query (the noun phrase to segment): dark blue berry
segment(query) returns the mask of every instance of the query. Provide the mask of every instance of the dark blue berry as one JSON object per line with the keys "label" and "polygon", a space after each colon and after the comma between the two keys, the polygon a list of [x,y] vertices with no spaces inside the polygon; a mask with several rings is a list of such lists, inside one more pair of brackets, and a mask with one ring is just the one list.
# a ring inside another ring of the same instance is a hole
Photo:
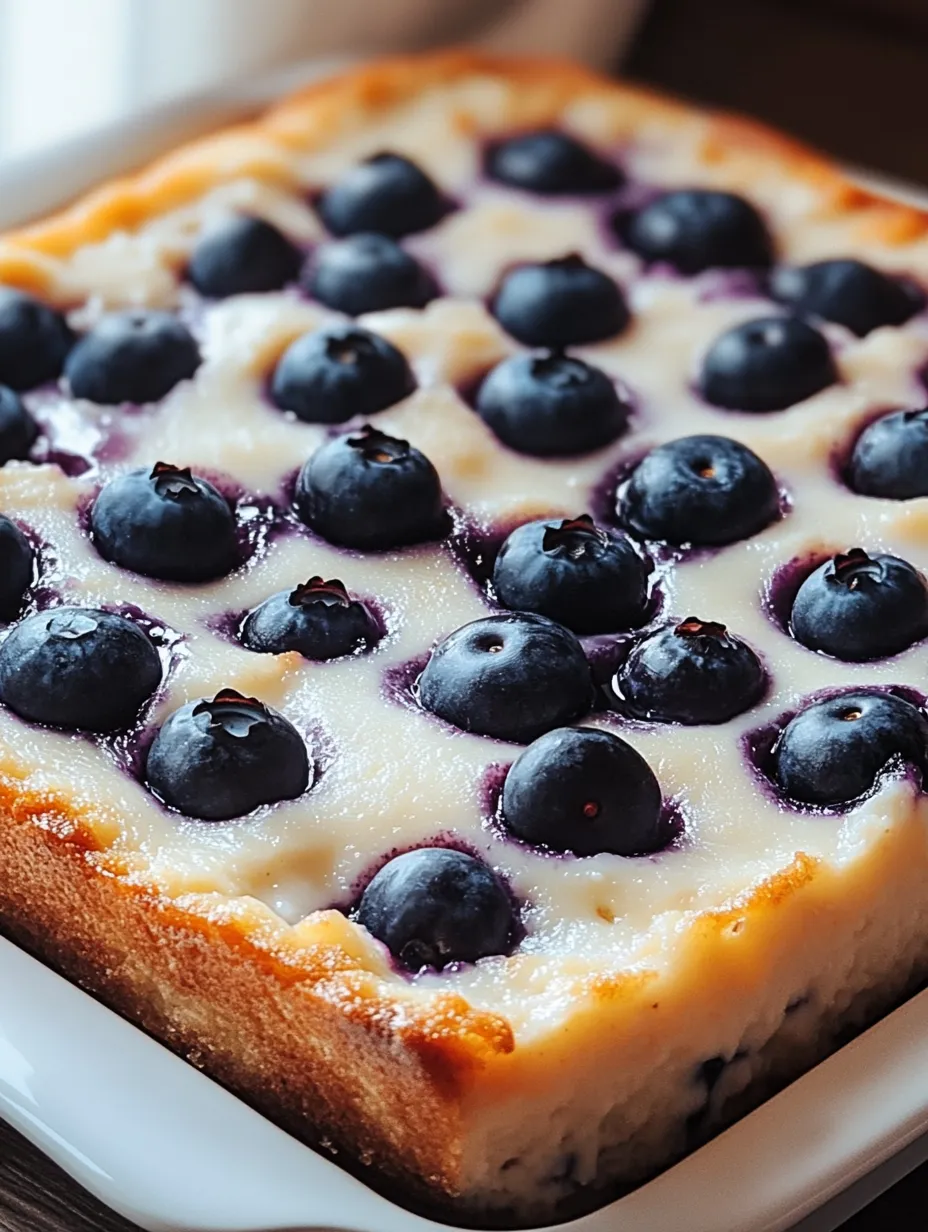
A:
{"label": "dark blue berry", "polygon": [[440,477],[427,457],[408,443],[365,425],[360,431],[333,438],[314,453],[304,465],[296,482],[295,501],[300,519],[330,543],[365,550],[396,548],[439,538],[446,528]]}
{"label": "dark blue berry", "polygon": [[115,477],[102,488],[91,510],[91,532],[99,554],[116,565],[150,577],[185,582],[202,582],[225,575],[239,563],[236,518],[229,503],[212,484],[185,469],[158,462],[150,472],[146,467]]}
{"label": "dark blue berry", "polygon": [[448,203],[432,180],[414,162],[398,154],[383,152],[369,157],[346,172],[338,182],[321,194],[317,202],[317,210],[326,228],[333,234],[340,237],[366,232],[374,232],[396,239],[432,227],[448,212]]}
{"label": "dark blue berry", "polygon": [[439,971],[452,962],[474,962],[488,956],[506,954],[512,947],[516,926],[512,903],[507,890],[492,870],[479,860],[463,852],[442,848],[421,848],[393,858],[374,876],[362,895],[354,918],[389,949],[399,963],[413,973],[429,967]]}
{"label": "dark blue berry", "polygon": [[485,171],[490,178],[525,191],[541,195],[575,194],[586,195],[607,192],[620,186],[625,179],[618,167],[600,156],[576,138],[558,130],[546,129],[518,135],[493,144],[488,149],[485,161]]}
{"label": "dark blue berry", "polygon": [[754,207],[742,197],[730,193],[710,190],[676,190],[665,193],[634,213],[617,215],[613,223],[627,245],[648,262],[667,262],[686,275],[694,275],[708,268],[767,267],[772,261],[772,242],[764,222]]}
{"label": "dark blue berry", "polygon": [[486,377],[477,393],[476,410],[501,441],[516,451],[535,456],[572,456],[590,452],[610,444],[627,429],[629,408],[619,395],[614,383],[604,372],[576,358],[560,354],[534,355],[520,354],[502,361]]}
{"label": "dark blue berry", "polygon": [[272,596],[248,614],[242,627],[241,640],[246,647],[254,651],[277,654],[295,651],[312,660],[330,660],[370,648],[381,637],[381,630],[373,613],[360,601],[350,598],[343,584],[338,580],[325,581],[319,576],[315,576],[292,591],[282,591]]}
{"label": "dark blue berry", "polygon": [[57,378],[61,373],[66,357],[74,342],[74,336],[62,315],[25,293],[9,288],[0,288],[0,383],[18,391],[28,390]]}
{"label": "dark blue berry", "polygon": [[587,265],[579,255],[572,255],[545,263],[520,266],[505,276],[492,304],[492,311],[504,329],[519,341],[529,346],[557,348],[601,341],[621,333],[629,323],[630,317],[621,289],[608,275]]}
{"label": "dark blue berry", "polygon": [[29,451],[39,434],[38,426],[17,394],[10,387],[0,386],[0,466],[11,460],[22,460],[27,458]]}
{"label": "dark blue berry", "polygon": [[551,731],[533,742],[515,761],[505,779],[501,801],[502,820],[509,831],[525,841],[554,850],[588,856],[606,852],[626,856],[650,853],[662,846],[661,821],[662,796],[660,786],[648,763],[632,746],[609,731],[568,726]]}
{"label": "dark blue berry", "polygon": [[387,340],[358,326],[337,324],[303,335],[290,345],[279,361],[272,380],[272,397],[279,408],[291,411],[302,421],[317,423],[340,423],[357,416],[369,416],[385,409],[411,394],[415,388],[415,380],[405,356]]}
{"label": "dark blue berry", "polygon": [[774,476],[764,462],[746,446],[730,438],[711,435],[697,435],[675,439],[654,449],[639,464],[619,497],[619,515],[627,526],[641,537],[675,544],[722,545],[753,536],[773,521],[779,513],[779,494]]}
{"label": "dark blue berry", "polygon": [[758,657],[746,643],[729,633],[724,625],[689,617],[683,622],[657,631],[635,644],[614,680],[614,688],[621,700],[623,710],[642,720],[690,725],[723,723],[748,709],[760,699],[766,688],[766,674]]}
{"label": "dark blue berry", "polygon": [[129,310],[104,317],[92,331],[81,338],[70,353],[64,366],[73,395],[98,404],[147,403],[160,400],[180,382],[193,376],[201,362],[198,346],[186,326],[171,312],[147,310]]}
{"label": "dark blue berry", "polygon": [[164,803],[189,817],[212,821],[228,820],[248,814],[261,806],[300,796],[310,784],[311,768],[306,745],[296,728],[278,712],[254,698],[244,697],[233,689],[223,689],[213,698],[189,702],[170,715],[158,732],[147,754],[146,779],[149,787]]}
{"label": "dark blue berry", "polygon": [[26,720],[62,728],[105,732],[129,727],[161,682],[162,668],[157,649],[144,631],[125,617],[91,608],[63,607],[32,615],[13,628],[0,648],[0,701]]}
{"label": "dark blue berry", "polygon": [[649,565],[628,539],[614,531],[598,528],[587,514],[577,518],[535,521],[516,528],[503,543],[494,565],[493,586],[498,601],[507,608],[541,614],[582,635],[604,633],[639,625],[645,617],[649,595]]}
{"label": "dark blue berry", "polygon": [[593,699],[592,675],[581,645],[572,632],[544,617],[526,613],[510,613],[479,619],[455,631],[435,648],[418,682],[418,694],[423,707],[464,731],[525,744],[549,730],[579,718],[589,710]]}
{"label": "dark blue berry", "polygon": [[864,336],[879,327],[902,325],[924,306],[924,296],[908,285],[856,259],[831,259],[800,267],[780,267],[770,277],[771,294],[798,314],[816,317],[842,325],[858,336]]}
{"label": "dark blue berry", "polygon": [[187,270],[188,279],[202,295],[212,298],[222,298],[238,294],[275,291],[296,280],[302,266],[303,256],[300,250],[272,224],[260,218],[239,216],[205,235],[195,246]]}
{"label": "dark blue berry", "polygon": [[859,547],[844,554],[839,554],[816,569],[802,584],[793,603],[790,624],[792,635],[807,647],[847,661],[863,661],[886,657],[901,652],[928,634],[928,585],[923,575],[908,562],[892,555],[880,554],[871,557]]}
{"label": "dark blue berry", "polygon": [[728,409],[762,413],[783,410],[814,395],[837,381],[838,375],[827,341],[818,331],[799,319],[790,317],[767,317],[748,321],[725,332],[712,344],[703,361],[698,387],[704,398],[714,405]]}
{"label": "dark blue berry", "polygon": [[922,710],[892,693],[853,691],[813,704],[792,719],[780,736],[773,750],[774,777],[785,795],[798,802],[824,806],[848,803],[873,789],[881,773],[893,761],[911,763],[924,773],[928,767],[928,720]]}
{"label": "dark blue berry", "polygon": [[26,592],[33,580],[35,569],[35,554],[32,547],[21,530],[7,517],[0,515],[0,619],[10,620],[18,614]]}
{"label": "dark blue berry", "polygon": [[846,474],[848,486],[859,494],[897,500],[906,500],[928,495],[928,407],[916,410],[900,410],[884,416],[869,425],[857,438]]}
{"label": "dark blue berry", "polygon": [[439,293],[432,276],[391,238],[374,233],[360,233],[321,246],[312,257],[302,278],[302,285],[308,294],[327,306],[351,316],[399,307],[422,308]]}

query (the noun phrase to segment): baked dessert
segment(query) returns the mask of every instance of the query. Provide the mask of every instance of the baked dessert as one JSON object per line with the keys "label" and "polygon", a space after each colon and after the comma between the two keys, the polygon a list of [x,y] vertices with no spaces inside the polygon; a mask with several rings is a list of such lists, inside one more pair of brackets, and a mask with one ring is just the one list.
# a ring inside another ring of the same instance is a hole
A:
{"label": "baked dessert", "polygon": [[562,1216],[650,1176],[905,995],[928,969],[928,814],[920,784],[926,760],[928,414],[921,374],[928,358],[926,216],[853,187],[822,160],[751,124],[702,114],[566,66],[454,53],[377,64],[310,88],[248,125],[196,143],[0,242],[0,492],[4,635],[0,650],[0,918],[6,931],[299,1135],[452,1219],[524,1226]]}

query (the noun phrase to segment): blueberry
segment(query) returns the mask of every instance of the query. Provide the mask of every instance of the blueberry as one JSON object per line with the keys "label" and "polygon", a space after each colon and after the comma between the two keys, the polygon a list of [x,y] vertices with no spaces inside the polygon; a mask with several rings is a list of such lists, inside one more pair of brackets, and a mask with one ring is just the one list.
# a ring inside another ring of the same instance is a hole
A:
{"label": "blueberry", "polygon": [[547,129],[525,133],[494,143],[489,147],[485,160],[486,174],[492,179],[523,190],[541,195],[575,194],[588,195],[607,192],[620,186],[625,179],[618,168],[575,138],[557,130]]}
{"label": "blueberry", "polygon": [[39,434],[38,426],[25,407],[19,396],[9,387],[0,386],[0,466],[11,460],[23,460],[27,458],[29,451]]}
{"label": "blueberry", "polygon": [[501,813],[506,828],[524,841],[554,850],[588,856],[606,852],[626,856],[653,852],[662,846],[661,821],[662,794],[658,781],[645,759],[628,743],[608,731],[580,727],[564,727],[541,736],[523,751],[509,770],[503,786]]}
{"label": "blueberry", "polygon": [[128,727],[157,688],[162,676],[161,660],[153,643],[144,631],[125,617],[95,609],[68,606],[39,612],[14,627],[0,648],[0,701],[24,719],[60,728],[105,732]]}
{"label": "blueberry", "polygon": [[756,654],[745,642],[729,633],[724,625],[689,617],[681,623],[658,630],[635,645],[617,674],[613,686],[622,702],[622,708],[636,718],[650,721],[691,725],[723,723],[748,709],[760,699],[766,688],[766,673]]}
{"label": "blueberry", "polygon": [[845,554],[839,554],[816,569],[802,584],[794,600],[790,620],[791,631],[796,640],[810,648],[846,661],[865,661],[897,654],[928,634],[928,585],[923,575],[908,562],[892,555],[879,554],[871,557],[860,548],[853,548]]}
{"label": "blueberry", "polygon": [[775,478],[765,463],[746,446],[731,438],[711,435],[695,435],[672,440],[652,450],[637,466],[619,498],[619,516],[632,531],[646,538],[675,544],[722,545],[750,537],[771,523],[779,513],[779,494]]}
{"label": "blueberry", "polygon": [[433,847],[411,851],[390,859],[370,881],[354,914],[358,922],[383,943],[405,968],[414,973],[426,968],[442,969],[451,962],[474,962],[486,956],[505,954],[511,949],[517,926],[508,892],[491,869],[475,857],[455,850]]}
{"label": "blueberry", "polygon": [[772,241],[765,225],[755,208],[742,197],[726,192],[707,190],[677,190],[665,193],[631,215],[619,214],[614,220],[614,225],[628,247],[649,262],[667,262],[684,275],[694,275],[708,268],[767,267],[772,261]]}
{"label": "blueberry", "polygon": [[115,477],[102,488],[91,510],[91,532],[99,554],[116,565],[150,577],[183,582],[203,582],[225,575],[239,563],[236,519],[230,504],[210,482],[191,474],[190,468],[179,468],[158,461],[151,471],[144,467]]}
{"label": "blueberry", "polygon": [[614,531],[598,528],[588,514],[573,519],[533,521],[516,528],[503,543],[495,563],[492,582],[497,598],[506,608],[537,613],[559,622],[580,635],[604,633],[639,625],[645,617],[649,595],[647,562],[629,540]]}
{"label": "blueberry", "polygon": [[311,768],[306,745],[296,728],[278,712],[254,698],[245,697],[233,689],[223,689],[211,700],[194,700],[174,711],[160,728],[147,754],[146,779],[148,786],[165,804],[188,816],[211,821],[221,821],[243,816],[261,806],[299,797],[310,784]]}
{"label": "blueberry", "polygon": [[430,274],[392,239],[375,233],[361,233],[324,245],[317,250],[304,272],[301,282],[305,291],[324,305],[351,316],[399,307],[421,308],[438,295],[438,289]]}
{"label": "blueberry", "polygon": [[375,232],[395,239],[431,228],[448,212],[448,205],[437,186],[423,170],[406,157],[391,152],[381,152],[366,159],[346,172],[339,181],[320,195],[316,208],[329,233],[342,237],[364,232]]}
{"label": "blueberry", "polygon": [[33,580],[35,568],[35,554],[32,547],[21,530],[7,517],[0,515],[0,619],[11,619],[19,613],[26,592]]}
{"label": "blueberry", "polygon": [[629,323],[630,315],[620,288],[608,275],[587,265],[579,255],[571,255],[560,259],[517,267],[504,277],[492,305],[492,311],[504,329],[520,342],[530,346],[557,348],[601,341],[621,333]]}
{"label": "blueberry", "polygon": [[25,293],[9,288],[0,288],[0,382],[16,391],[28,390],[56,379],[61,373],[66,357],[74,342],[74,336],[62,315]]}
{"label": "blueberry", "polygon": [[411,394],[415,388],[415,380],[405,356],[387,340],[358,326],[338,324],[303,335],[291,344],[279,361],[272,379],[272,396],[277,407],[294,412],[302,421],[317,423],[341,423],[355,416],[369,416],[385,409]]}
{"label": "blueberry", "polygon": [[300,519],[330,543],[365,550],[396,548],[439,538],[446,529],[440,478],[428,458],[408,443],[366,425],[357,432],[335,437],[315,452],[304,465],[297,480],[295,503]]}
{"label": "blueberry", "polygon": [[786,796],[798,802],[819,805],[837,805],[853,800],[871,790],[887,765],[896,759],[913,764],[924,774],[928,765],[928,720],[920,709],[894,694],[863,691],[845,693],[814,704],[793,717],[782,733],[773,749],[774,777]]}
{"label": "blueberry", "polygon": [[729,409],[761,413],[783,410],[814,395],[837,381],[838,375],[827,341],[818,331],[796,317],[769,317],[750,320],[723,333],[712,345],[704,358],[699,379],[699,390],[710,404]]}
{"label": "blueberry", "polygon": [[242,627],[241,640],[246,647],[255,651],[275,654],[297,651],[310,660],[329,660],[370,648],[381,637],[381,630],[372,612],[360,601],[350,598],[343,584],[338,580],[325,581],[319,576],[314,576],[307,583],[273,595],[248,614]]}
{"label": "blueberry", "polygon": [[476,410],[501,441],[518,452],[538,457],[579,455],[599,449],[611,443],[626,431],[630,408],[620,397],[615,385],[605,373],[577,358],[552,353],[544,355],[515,355],[499,363],[484,379],[477,394]]}
{"label": "blueberry", "polygon": [[509,613],[476,620],[455,631],[435,648],[418,682],[419,699],[423,707],[464,731],[526,744],[551,729],[579,718],[589,710],[593,699],[592,675],[581,646],[573,633],[545,617],[527,613]]}
{"label": "blueberry", "polygon": [[831,259],[800,267],[781,267],[771,275],[770,288],[773,297],[801,315],[809,315],[842,325],[858,336],[864,336],[879,327],[902,325],[924,306],[924,296],[897,279],[856,259]]}
{"label": "blueberry", "polygon": [[928,495],[928,407],[916,410],[900,410],[884,416],[869,425],[857,438],[846,474],[848,484],[852,490],[863,495],[898,500],[905,500]]}
{"label": "blueberry", "polygon": [[303,260],[301,251],[272,224],[260,218],[239,216],[203,236],[194,247],[186,274],[194,287],[205,297],[222,298],[238,294],[275,291],[297,279]]}
{"label": "blueberry", "polygon": [[81,339],[70,353],[64,367],[73,395],[99,404],[148,403],[160,400],[181,381],[193,376],[201,362],[199,350],[190,332],[174,314],[162,311],[130,310],[105,316],[95,328]]}

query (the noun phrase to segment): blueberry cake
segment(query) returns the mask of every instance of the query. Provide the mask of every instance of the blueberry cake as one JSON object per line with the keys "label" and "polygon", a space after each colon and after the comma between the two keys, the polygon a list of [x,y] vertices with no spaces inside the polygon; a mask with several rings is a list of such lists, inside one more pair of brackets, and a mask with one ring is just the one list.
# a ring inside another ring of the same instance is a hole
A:
{"label": "blueberry cake", "polygon": [[752,125],[696,112],[564,66],[456,53],[375,65],[309,89],[250,124],[198,142],[0,242],[0,801],[0,919],[6,931],[300,1136],[420,1205],[459,1220],[522,1226],[568,1215],[653,1175],[894,1004],[928,975],[928,713],[928,408],[928,219],[860,190],[816,157]]}

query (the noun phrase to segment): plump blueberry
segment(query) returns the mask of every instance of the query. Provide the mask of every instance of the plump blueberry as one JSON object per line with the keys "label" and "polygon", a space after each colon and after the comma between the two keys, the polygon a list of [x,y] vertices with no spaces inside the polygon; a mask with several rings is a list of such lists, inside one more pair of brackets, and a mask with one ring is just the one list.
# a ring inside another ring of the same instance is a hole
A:
{"label": "plump blueberry", "polygon": [[55,379],[60,375],[66,358],[74,342],[74,336],[62,315],[25,293],[9,288],[0,288],[0,383],[18,391],[28,390]]}
{"label": "plump blueberry", "polygon": [[748,321],[725,332],[713,343],[704,358],[698,387],[705,399],[714,405],[728,409],[762,413],[782,410],[810,397],[836,382],[838,375],[827,341],[818,331],[799,319],[788,317],[768,317]]}
{"label": "plump blueberry", "polygon": [[575,194],[586,195],[607,192],[620,186],[625,179],[618,167],[600,156],[580,141],[559,130],[545,129],[518,135],[490,145],[485,160],[485,171],[490,178],[516,188],[541,195]]}
{"label": "plump blueberry", "polygon": [[639,625],[645,617],[649,595],[649,565],[628,539],[614,531],[597,527],[588,514],[577,518],[533,521],[517,528],[505,540],[494,564],[493,585],[497,598],[506,608],[543,614],[581,635],[604,633]]}
{"label": "plump blueberry", "polygon": [[296,728],[278,712],[254,698],[245,697],[233,689],[223,689],[211,700],[192,701],[174,711],[160,728],[147,754],[146,780],[150,789],[167,805],[188,816],[211,821],[220,821],[242,816],[261,806],[300,796],[309,785],[311,770],[306,744]]}
{"label": "plump blueberry", "polygon": [[427,457],[408,443],[366,425],[357,432],[335,437],[315,452],[304,465],[296,482],[295,503],[300,519],[330,543],[365,550],[395,548],[439,538],[445,529],[445,516],[439,475]]}
{"label": "plump blueberry", "polygon": [[601,341],[621,333],[629,323],[630,315],[620,288],[608,275],[587,265],[579,255],[572,255],[544,263],[519,266],[505,276],[492,304],[492,311],[504,329],[520,342],[530,346],[557,348]]}
{"label": "plump blueberry", "polygon": [[138,626],[122,616],[90,608],[66,607],[39,612],[14,627],[0,648],[0,701],[24,719],[61,728],[105,732],[128,727],[159,685],[162,674],[160,658],[152,641]]}
{"label": "plump blueberry", "polygon": [[653,852],[663,845],[660,826],[662,799],[660,786],[648,763],[631,745],[608,731],[578,727],[564,727],[549,732],[532,743],[516,760],[505,778],[501,805],[502,819],[507,829],[524,841],[558,851],[587,856],[606,852],[626,856]]}
{"label": "plump blueberry", "polygon": [[691,725],[723,723],[748,709],[760,699],[766,687],[766,674],[756,654],[745,642],[729,633],[724,625],[691,617],[678,624],[661,629],[645,638],[634,646],[616,676],[613,686],[628,713],[643,720]]}
{"label": "plump blueberry", "polygon": [[455,631],[435,648],[418,682],[418,694],[423,707],[464,731],[525,744],[552,728],[574,721],[588,711],[592,703],[592,675],[581,646],[573,633],[547,618],[530,613],[509,613],[476,620]]}
{"label": "plump blueberry", "polygon": [[626,431],[630,409],[620,396],[613,381],[601,370],[573,357],[552,353],[544,355],[515,355],[499,363],[484,379],[477,394],[476,410],[501,441],[516,451],[534,456],[573,456],[594,451],[611,443]]}
{"label": "plump blueberry", "polygon": [[18,614],[26,592],[33,580],[35,568],[35,554],[32,547],[21,530],[6,516],[0,515],[0,619],[10,620]]}
{"label": "plump blueberry", "polygon": [[694,275],[708,268],[765,267],[773,261],[772,242],[766,226],[756,209],[742,197],[730,193],[710,190],[678,190],[665,193],[631,215],[618,214],[613,223],[626,244],[648,262],[668,262],[683,274]]}
{"label": "plump blueberry", "polygon": [[924,774],[928,765],[928,719],[919,708],[892,694],[856,690],[813,704],[792,719],[780,736],[773,750],[775,779],[785,794],[797,802],[821,805],[835,805],[854,800],[872,789],[882,771],[895,759],[915,765]]}
{"label": "plump blueberry", "polygon": [[928,585],[924,576],[908,562],[892,555],[879,554],[872,557],[860,548],[854,548],[844,554],[839,554],[816,569],[802,584],[793,603],[790,624],[793,637],[807,647],[847,661],[865,661],[897,654],[928,634]]}
{"label": "plump blueberry", "polygon": [[385,409],[411,394],[415,388],[415,380],[405,356],[383,337],[354,325],[337,324],[306,334],[294,341],[283,354],[274,372],[271,389],[274,402],[281,409],[292,411],[303,421],[317,423],[340,423],[357,416],[369,416]]}
{"label": "plump blueberry", "polygon": [[343,584],[337,579],[326,581],[319,575],[290,591],[282,591],[270,597],[248,614],[242,627],[241,640],[246,647],[257,652],[278,654],[296,650],[310,660],[329,660],[370,648],[382,635],[374,614],[360,601],[350,598]]}
{"label": "plump blueberry", "polygon": [[454,962],[474,962],[486,956],[505,954],[511,949],[516,929],[512,903],[505,887],[487,865],[466,853],[444,848],[421,848],[393,858],[371,879],[355,912],[355,919],[387,947],[400,964],[413,973],[429,967],[439,970]]}
{"label": "plump blueberry", "polygon": [[193,376],[201,362],[198,346],[186,326],[171,312],[148,310],[129,310],[105,316],[95,328],[78,342],[70,353],[65,364],[65,373],[74,396],[99,404],[148,403],[160,400],[181,381]]}
{"label": "plump blueberry", "polygon": [[320,195],[316,208],[329,233],[342,237],[364,232],[375,232],[395,239],[433,227],[447,212],[448,204],[433,180],[408,158],[394,153],[382,152],[369,157],[346,172],[338,182]]}
{"label": "plump blueberry", "polygon": [[0,386],[0,466],[11,460],[22,460],[27,458],[30,449],[39,434],[38,426],[25,407],[19,396],[9,387]]}
{"label": "plump blueberry", "polygon": [[695,435],[672,440],[652,450],[637,466],[619,498],[619,516],[637,535],[674,544],[721,545],[750,537],[771,523],[779,513],[779,495],[775,478],[763,460],[742,443],[723,436]]}
{"label": "plump blueberry", "polygon": [[924,297],[913,288],[859,260],[849,259],[831,259],[800,267],[782,267],[774,271],[770,279],[771,295],[800,315],[809,315],[842,325],[858,336],[864,336],[878,327],[902,325],[924,306]]}
{"label": "plump blueberry", "polygon": [[235,516],[229,503],[211,483],[191,474],[191,470],[158,462],[150,472],[146,467],[117,476],[102,488],[91,510],[91,532],[99,554],[116,565],[150,577],[185,582],[202,582],[225,575],[239,563]]}
{"label": "plump blueberry", "polygon": [[869,425],[857,438],[846,474],[848,486],[859,494],[897,500],[905,500],[928,495],[928,408],[913,410],[900,410],[884,416]]}
{"label": "plump blueberry", "polygon": [[328,243],[318,249],[308,264],[301,280],[304,291],[327,306],[351,316],[398,307],[422,308],[439,293],[430,274],[391,238],[374,233],[359,233],[341,240]]}
{"label": "plump blueberry", "polygon": [[297,279],[303,260],[301,251],[272,224],[260,218],[239,216],[205,235],[195,246],[188,265],[187,276],[195,288],[205,297],[222,298],[238,294],[275,291]]}

